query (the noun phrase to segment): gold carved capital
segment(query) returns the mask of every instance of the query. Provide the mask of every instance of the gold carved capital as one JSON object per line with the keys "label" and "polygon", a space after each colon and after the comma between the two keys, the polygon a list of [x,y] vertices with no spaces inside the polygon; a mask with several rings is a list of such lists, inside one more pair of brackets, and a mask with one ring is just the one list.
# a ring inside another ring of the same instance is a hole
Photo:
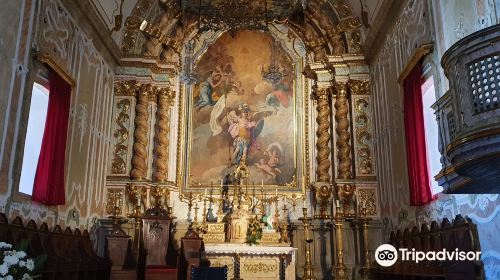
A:
{"label": "gold carved capital", "polygon": [[335,90],[337,97],[347,97],[348,95],[347,87],[347,83],[345,82],[336,82],[335,85]]}
{"label": "gold carved capital", "polygon": [[115,96],[136,96],[137,88],[137,81],[133,80],[123,80],[121,81],[115,81],[115,85],[114,92]]}
{"label": "gold carved capital", "polygon": [[367,80],[361,81],[363,80],[350,80],[348,84],[350,91],[352,95],[370,95],[371,90],[370,89],[370,82]]}
{"label": "gold carved capital", "polygon": [[165,87],[155,87],[155,90],[154,90],[158,100],[158,103],[169,104],[167,105],[173,106],[174,104],[175,96],[175,92],[170,89],[171,88]]}
{"label": "gold carved capital", "polygon": [[316,87],[314,88],[313,97],[318,103],[319,104],[323,102],[327,102],[330,100],[331,94],[331,88],[318,88]]}

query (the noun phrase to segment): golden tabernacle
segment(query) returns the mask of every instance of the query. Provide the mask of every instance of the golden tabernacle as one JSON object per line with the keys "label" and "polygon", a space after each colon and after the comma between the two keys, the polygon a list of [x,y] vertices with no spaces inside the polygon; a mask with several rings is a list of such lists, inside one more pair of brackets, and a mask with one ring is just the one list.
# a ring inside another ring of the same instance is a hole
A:
{"label": "golden tabernacle", "polygon": [[[279,195],[266,197],[263,190],[258,194],[248,194],[245,184],[248,180],[249,174],[247,167],[243,162],[234,171],[235,184],[233,185],[234,191],[233,196],[225,195],[222,186],[219,194],[216,198],[212,190],[210,196],[200,195],[200,201],[204,201],[202,222],[198,224],[197,219],[194,227],[205,243],[205,256],[213,267],[227,267],[228,279],[295,279],[295,248],[290,247],[288,232],[288,210],[283,203],[283,214],[281,218],[278,206]],[[212,206],[218,207],[216,219],[212,221],[207,217],[213,212]],[[269,215],[267,211],[274,204],[274,216]],[[208,201],[211,206],[207,209],[206,205]],[[228,205],[227,209],[223,209],[224,205]]]}

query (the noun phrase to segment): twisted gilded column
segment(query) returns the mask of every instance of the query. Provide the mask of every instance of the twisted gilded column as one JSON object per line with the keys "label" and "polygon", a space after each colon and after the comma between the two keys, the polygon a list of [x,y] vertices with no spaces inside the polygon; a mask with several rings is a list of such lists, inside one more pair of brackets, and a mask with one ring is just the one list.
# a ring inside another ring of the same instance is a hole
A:
{"label": "twisted gilded column", "polygon": [[330,145],[331,135],[329,131],[330,125],[330,116],[331,112],[330,103],[330,93],[329,88],[315,88],[314,97],[317,103],[317,114],[316,121],[318,125],[316,133],[317,137],[316,145],[317,153],[316,157],[317,167],[316,173],[318,182],[330,182],[331,178],[329,171],[330,171],[331,163],[329,158],[331,153]]}
{"label": "twisted gilded column", "polygon": [[169,141],[170,119],[169,108],[172,104],[173,98],[169,89],[167,88],[155,88],[155,92],[157,96],[157,127],[155,136],[156,138],[156,143],[155,147],[156,151],[155,168],[154,178],[158,182],[164,182],[167,180],[168,164],[168,149]]}
{"label": "twisted gilded column", "polygon": [[147,151],[149,126],[148,109],[149,94],[151,90],[151,85],[146,85],[136,84],[137,102],[135,107],[136,113],[134,121],[135,125],[133,150],[131,178],[135,180],[144,180],[147,173]]}
{"label": "twisted gilded column", "polygon": [[348,115],[349,111],[348,98],[347,83],[335,83],[336,94],[335,111],[336,128],[337,140],[336,144],[337,148],[338,170],[338,179],[352,179],[351,165],[352,167],[352,160],[350,155],[351,151],[350,141],[349,122]]}

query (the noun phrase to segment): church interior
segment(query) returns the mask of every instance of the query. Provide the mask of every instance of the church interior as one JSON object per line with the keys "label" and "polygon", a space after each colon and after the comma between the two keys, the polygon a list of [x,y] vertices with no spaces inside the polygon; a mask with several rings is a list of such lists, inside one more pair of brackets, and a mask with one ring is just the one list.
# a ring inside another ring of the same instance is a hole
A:
{"label": "church interior", "polygon": [[230,279],[239,280],[350,279],[500,279],[500,119],[500,0],[11,0],[2,2],[0,13],[0,134],[0,279]]}

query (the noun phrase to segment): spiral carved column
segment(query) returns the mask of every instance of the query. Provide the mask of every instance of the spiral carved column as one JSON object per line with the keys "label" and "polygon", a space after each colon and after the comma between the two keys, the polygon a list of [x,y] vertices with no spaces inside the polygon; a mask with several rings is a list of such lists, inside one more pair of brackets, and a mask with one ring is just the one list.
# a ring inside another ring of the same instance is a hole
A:
{"label": "spiral carved column", "polygon": [[330,103],[330,95],[329,88],[319,88],[315,90],[314,97],[317,103],[317,114],[316,121],[318,125],[316,133],[317,137],[316,145],[317,153],[316,157],[317,167],[316,173],[318,182],[330,182],[331,179],[330,172],[331,163],[329,158],[331,153],[330,145],[331,135],[329,131],[330,127],[330,116],[331,112]]}
{"label": "spiral carved column", "polygon": [[149,125],[148,110],[149,94],[151,90],[151,85],[140,85],[136,85],[137,91],[137,96],[136,113],[134,121],[135,125],[133,150],[131,178],[135,180],[144,180],[147,173],[147,153],[148,139]]}
{"label": "spiral carved column", "polygon": [[347,83],[336,83],[335,87],[337,96],[335,104],[335,112],[336,128],[337,140],[336,144],[338,152],[337,151],[338,167],[338,179],[352,179],[351,165],[352,166],[350,138],[348,112],[349,114]]}
{"label": "spiral carved column", "polygon": [[316,169],[317,181],[313,189],[316,200],[319,204],[319,212],[315,212],[315,218],[322,219],[328,219],[330,216],[328,212],[331,195],[331,177],[330,173],[331,165],[330,157],[331,151],[330,147],[331,137],[330,131],[331,99],[330,88],[315,88],[314,95],[317,104],[317,115],[316,120],[318,125],[316,133],[317,138],[316,143],[316,147],[317,153],[316,157],[317,165]]}
{"label": "spiral carved column", "polygon": [[156,151],[155,170],[154,176],[156,181],[162,183],[167,180],[168,164],[168,149],[169,141],[170,119],[169,108],[173,101],[170,90],[167,88],[157,88],[155,91],[157,95],[157,116],[156,143],[155,147]]}

